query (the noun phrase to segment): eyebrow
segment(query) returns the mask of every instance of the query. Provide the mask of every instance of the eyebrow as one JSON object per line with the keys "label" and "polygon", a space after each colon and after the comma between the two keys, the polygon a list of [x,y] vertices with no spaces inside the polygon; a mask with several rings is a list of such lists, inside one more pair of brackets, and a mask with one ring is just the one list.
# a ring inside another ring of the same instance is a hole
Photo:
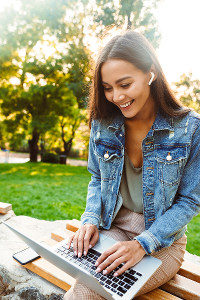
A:
{"label": "eyebrow", "polygon": [[[126,79],[133,78],[130,76],[127,76],[123,77],[117,80],[116,81],[115,83],[117,84],[122,81]],[[109,84],[106,82],[102,81],[103,84]]]}

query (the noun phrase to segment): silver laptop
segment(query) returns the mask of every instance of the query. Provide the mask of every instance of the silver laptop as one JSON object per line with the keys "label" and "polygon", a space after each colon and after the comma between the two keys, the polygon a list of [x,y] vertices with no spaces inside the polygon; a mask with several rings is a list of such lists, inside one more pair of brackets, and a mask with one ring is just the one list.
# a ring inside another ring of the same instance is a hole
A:
{"label": "silver laptop", "polygon": [[105,275],[96,272],[95,262],[98,257],[103,252],[117,242],[115,240],[101,233],[98,243],[88,252],[87,256],[83,256],[79,258],[73,255],[73,248],[67,249],[66,245],[68,240],[64,240],[58,243],[53,247],[47,246],[34,240],[9,224],[2,222],[17,235],[31,248],[38,254],[45,259],[90,288],[103,297],[107,299],[126,300],[133,299],[134,297],[142,287],[157,269],[161,265],[161,261],[151,256],[146,256],[136,265],[117,277],[113,277],[114,271],[111,274]]}

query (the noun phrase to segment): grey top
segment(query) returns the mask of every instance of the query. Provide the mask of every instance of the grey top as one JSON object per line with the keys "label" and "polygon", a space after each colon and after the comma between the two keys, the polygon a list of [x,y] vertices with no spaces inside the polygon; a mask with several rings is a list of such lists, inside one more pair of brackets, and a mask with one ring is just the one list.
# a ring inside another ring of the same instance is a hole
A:
{"label": "grey top", "polygon": [[135,168],[128,156],[126,152],[125,153],[125,159],[122,177],[120,187],[120,192],[122,196],[123,202],[123,206],[124,206],[130,210],[139,213],[143,213],[143,207],[142,180],[142,167],[140,168]]}

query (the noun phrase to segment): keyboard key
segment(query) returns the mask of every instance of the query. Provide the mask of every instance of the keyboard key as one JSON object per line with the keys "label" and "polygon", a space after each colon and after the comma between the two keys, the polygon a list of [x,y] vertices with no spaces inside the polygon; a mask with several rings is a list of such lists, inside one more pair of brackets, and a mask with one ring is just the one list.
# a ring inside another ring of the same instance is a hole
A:
{"label": "keyboard key", "polygon": [[133,281],[137,281],[138,279],[138,278],[134,276],[127,273],[125,273],[124,276],[129,279]]}
{"label": "keyboard key", "polygon": [[125,283],[124,288],[128,289],[127,290],[131,288],[132,287],[128,284],[126,284]]}
{"label": "keyboard key", "polygon": [[117,290],[122,293],[125,294],[127,291],[128,290],[123,287],[119,286],[118,286]]}
{"label": "keyboard key", "polygon": [[135,274],[141,277],[142,275],[142,274],[138,272]]}
{"label": "keyboard key", "polygon": [[106,288],[111,289],[111,287],[107,284],[105,284],[105,286]]}
{"label": "keyboard key", "polygon": [[114,277],[112,281],[113,281],[117,283],[121,280],[117,277]]}
{"label": "keyboard key", "polygon": [[[105,276],[101,276],[103,274],[98,273],[101,277],[100,278],[101,281],[106,281],[107,278]],[[98,276],[98,278],[99,278],[99,277]]]}
{"label": "keyboard key", "polygon": [[117,292],[118,295],[122,297],[124,295],[120,292]]}
{"label": "keyboard key", "polygon": [[112,283],[112,285],[110,285],[114,288],[117,288],[118,285],[116,283]]}
{"label": "keyboard key", "polygon": [[128,273],[131,275],[133,275],[137,272],[136,271],[131,269]]}
{"label": "keyboard key", "polygon": [[110,285],[112,282],[111,280],[107,279],[105,283]]}
{"label": "keyboard key", "polygon": [[121,279],[118,283],[118,284],[122,286],[126,283],[125,282],[124,283]]}

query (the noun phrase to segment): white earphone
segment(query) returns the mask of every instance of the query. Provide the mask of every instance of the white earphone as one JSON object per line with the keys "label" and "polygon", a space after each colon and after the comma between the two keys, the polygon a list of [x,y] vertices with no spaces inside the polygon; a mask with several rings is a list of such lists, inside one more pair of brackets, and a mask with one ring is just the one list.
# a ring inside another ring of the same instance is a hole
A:
{"label": "white earphone", "polygon": [[152,82],[155,76],[153,72],[150,72],[151,76],[151,78],[148,84],[151,85]]}

